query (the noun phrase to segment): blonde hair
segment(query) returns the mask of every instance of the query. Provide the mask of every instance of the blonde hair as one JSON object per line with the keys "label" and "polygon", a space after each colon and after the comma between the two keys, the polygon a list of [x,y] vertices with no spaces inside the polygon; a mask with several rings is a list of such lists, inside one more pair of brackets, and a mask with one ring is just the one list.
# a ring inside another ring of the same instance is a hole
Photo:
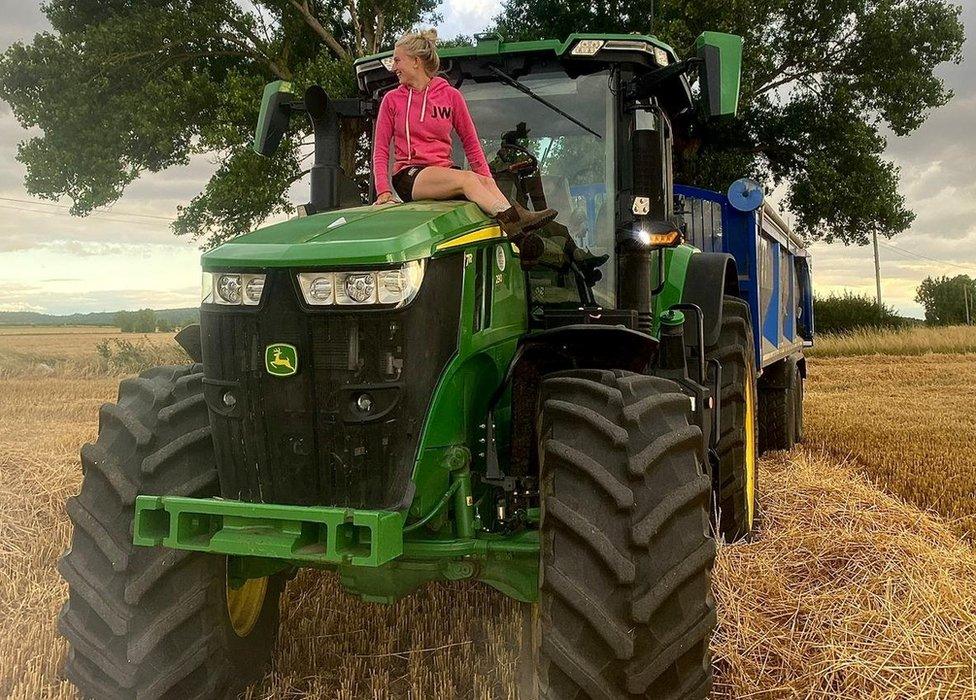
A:
{"label": "blonde hair", "polygon": [[434,28],[422,31],[404,34],[396,43],[396,47],[403,47],[408,56],[419,58],[426,72],[430,76],[436,75],[439,69],[440,61],[437,51],[437,32]]}

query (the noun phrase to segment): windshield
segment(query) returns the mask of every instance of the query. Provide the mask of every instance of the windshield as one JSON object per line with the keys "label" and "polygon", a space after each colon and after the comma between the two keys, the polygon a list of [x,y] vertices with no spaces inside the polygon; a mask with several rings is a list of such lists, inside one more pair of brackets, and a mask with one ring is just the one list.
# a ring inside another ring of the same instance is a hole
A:
{"label": "windshield", "polygon": [[[511,197],[528,194],[535,206],[533,187],[541,186],[546,204],[558,212],[556,223],[566,228],[552,227],[545,231],[557,237],[561,234],[571,236],[577,245],[595,255],[614,254],[614,148],[612,142],[612,105],[608,71],[572,79],[560,71],[520,76],[518,81],[601,136],[595,135],[513,86],[502,82],[480,83],[468,79],[459,87],[468,104],[486,155],[502,191]],[[535,303],[579,303],[575,283],[564,275],[540,273],[532,275],[532,296]],[[513,178],[496,174],[519,157],[516,149],[505,147],[508,143],[524,148],[537,159],[541,181],[534,185],[518,170]],[[599,267],[603,277],[593,288],[598,303],[608,308],[614,307],[614,265],[612,260]],[[464,156],[459,144],[455,144],[455,162],[461,162]]]}

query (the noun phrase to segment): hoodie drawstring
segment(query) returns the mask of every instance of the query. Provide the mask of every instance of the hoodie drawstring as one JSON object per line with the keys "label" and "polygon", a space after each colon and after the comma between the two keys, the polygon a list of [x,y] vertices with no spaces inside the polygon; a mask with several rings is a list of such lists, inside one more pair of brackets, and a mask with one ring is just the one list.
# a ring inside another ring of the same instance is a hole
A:
{"label": "hoodie drawstring", "polygon": [[[413,156],[411,141],[410,127],[409,125],[412,101],[413,89],[408,87],[408,96],[406,114],[406,128],[407,156],[408,160],[412,160]],[[420,120],[421,124],[425,119],[428,93],[430,88],[430,81],[424,91]]]}
{"label": "hoodie drawstring", "polygon": [[408,89],[408,96],[405,122],[406,126],[407,157],[408,161],[412,159],[412,153],[410,129],[409,123],[410,119],[410,113],[412,101],[412,89]]}

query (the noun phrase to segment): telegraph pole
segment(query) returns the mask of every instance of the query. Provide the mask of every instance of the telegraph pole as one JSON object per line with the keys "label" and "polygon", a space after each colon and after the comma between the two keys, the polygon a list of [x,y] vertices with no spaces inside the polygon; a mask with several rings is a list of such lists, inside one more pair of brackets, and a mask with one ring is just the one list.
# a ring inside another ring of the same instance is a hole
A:
{"label": "telegraph pole", "polygon": [[876,229],[873,233],[874,261],[876,277],[876,285],[877,303],[879,307],[882,305],[881,282],[879,252],[877,233]]}
{"label": "telegraph pole", "polygon": [[971,325],[970,307],[969,300],[969,291],[968,280],[963,286],[964,294],[965,312],[966,326]]}

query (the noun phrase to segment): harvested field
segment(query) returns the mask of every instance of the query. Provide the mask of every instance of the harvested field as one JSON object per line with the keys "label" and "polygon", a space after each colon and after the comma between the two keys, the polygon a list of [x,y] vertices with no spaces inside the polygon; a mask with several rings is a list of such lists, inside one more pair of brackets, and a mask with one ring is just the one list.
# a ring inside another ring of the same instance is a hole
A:
{"label": "harvested field", "polygon": [[[899,481],[920,471],[955,482],[961,499],[973,462],[973,405],[953,429],[941,429],[949,412],[966,413],[962,392],[972,393],[976,370],[964,368],[970,357],[935,356],[903,358],[813,359],[807,397],[808,447],[761,461],[763,528],[753,542],[721,548],[713,582],[721,622],[713,643],[716,659],[716,698],[963,698],[975,696],[976,600],[976,552],[954,533],[965,519],[957,514],[952,526],[885,492],[858,472],[914,502],[923,502]],[[466,583],[431,587],[391,607],[373,607],[344,594],[334,576],[306,571],[288,586],[280,642],[271,674],[248,695],[255,698],[511,698],[521,626],[517,606],[488,588]],[[93,368],[88,379],[70,378],[67,364],[50,377],[0,364],[0,476],[0,696],[22,698],[75,697],[57,675],[66,645],[55,633],[55,617],[67,590],[53,567],[69,538],[63,501],[80,486],[78,446],[96,435],[98,404],[114,398],[118,379],[80,352],[65,360]],[[838,414],[862,412],[859,443]],[[897,454],[914,461],[914,470],[895,469]],[[0,356],[7,356],[9,338],[0,337]],[[950,498],[931,499],[944,513]],[[874,468],[869,456],[887,454]],[[908,421],[914,427],[904,433],[897,424]],[[911,422],[893,404],[910,411]],[[968,429],[969,451],[961,449]],[[952,387],[962,403],[952,403]]]}
{"label": "harvested field", "polygon": [[976,355],[927,355],[911,357],[835,358],[811,360],[805,416],[810,441],[840,460],[849,457],[853,465],[886,490],[921,508],[943,515],[959,533],[971,538],[976,535]]}
{"label": "harvested field", "polygon": [[50,327],[0,326],[0,377],[45,376],[51,375],[72,378],[107,376],[120,376],[137,372],[140,368],[165,364],[174,364],[188,361],[186,355],[175,342],[173,333],[121,333],[117,328],[77,326],[55,334]]}
{"label": "harvested field", "polygon": [[976,553],[944,524],[883,493],[830,456],[806,448],[762,463],[764,527],[753,543],[722,548],[714,573],[713,588],[718,601],[720,625],[713,643],[718,671],[715,696],[734,698],[976,698],[976,580]]}

